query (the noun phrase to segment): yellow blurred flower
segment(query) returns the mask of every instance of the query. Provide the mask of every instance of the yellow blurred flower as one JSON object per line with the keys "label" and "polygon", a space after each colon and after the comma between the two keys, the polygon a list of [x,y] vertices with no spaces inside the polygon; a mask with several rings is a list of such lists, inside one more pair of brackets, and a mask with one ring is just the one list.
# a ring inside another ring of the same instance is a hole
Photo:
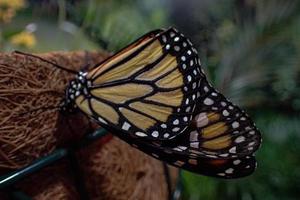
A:
{"label": "yellow blurred flower", "polygon": [[17,9],[23,8],[25,5],[25,0],[0,0],[0,6],[3,7],[8,7],[12,8]]}
{"label": "yellow blurred flower", "polygon": [[0,0],[0,22],[3,21],[1,22],[7,23],[11,21],[11,20],[15,15],[17,10],[21,9],[21,8],[25,7],[25,0]]}
{"label": "yellow blurred flower", "polygon": [[27,48],[31,48],[35,46],[36,44],[36,38],[34,34],[30,32],[24,31],[21,32],[15,35],[10,38],[10,42],[15,45],[22,46],[23,46]]}

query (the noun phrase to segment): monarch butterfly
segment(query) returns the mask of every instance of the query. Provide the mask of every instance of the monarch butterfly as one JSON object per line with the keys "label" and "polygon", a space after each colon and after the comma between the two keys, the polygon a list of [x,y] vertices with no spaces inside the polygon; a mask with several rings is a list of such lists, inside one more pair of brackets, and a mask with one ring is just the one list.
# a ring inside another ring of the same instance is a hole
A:
{"label": "monarch butterfly", "polygon": [[[165,30],[157,30],[149,32],[115,54],[98,64],[90,70],[77,73],[76,78],[70,82],[66,90],[66,96],[61,107],[62,111],[69,112],[81,111],[105,128],[133,146],[156,158],[175,166],[205,175],[224,178],[236,178],[248,175],[254,171],[256,164],[253,154],[258,148],[261,142],[261,136],[251,119],[240,109],[229,101],[209,84],[202,69],[197,53],[190,40],[173,28]],[[62,69],[63,67],[53,64]],[[67,71],[74,73],[71,69]]]}

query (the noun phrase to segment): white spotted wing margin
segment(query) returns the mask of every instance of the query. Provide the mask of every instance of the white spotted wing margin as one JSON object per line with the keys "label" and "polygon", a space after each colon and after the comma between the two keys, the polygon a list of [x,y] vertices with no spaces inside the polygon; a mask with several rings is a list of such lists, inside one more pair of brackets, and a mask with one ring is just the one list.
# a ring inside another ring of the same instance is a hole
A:
{"label": "white spotted wing margin", "polygon": [[185,154],[175,153],[167,149],[160,146],[155,145],[145,141],[137,139],[130,139],[124,135],[120,135],[120,138],[130,144],[134,147],[155,158],[156,159],[163,161],[171,165],[194,173],[207,176],[224,179],[234,179],[246,177],[252,174],[255,170],[257,166],[257,163],[254,156],[252,155],[236,158],[229,159],[219,158],[218,159],[214,158],[193,156],[189,156]]}

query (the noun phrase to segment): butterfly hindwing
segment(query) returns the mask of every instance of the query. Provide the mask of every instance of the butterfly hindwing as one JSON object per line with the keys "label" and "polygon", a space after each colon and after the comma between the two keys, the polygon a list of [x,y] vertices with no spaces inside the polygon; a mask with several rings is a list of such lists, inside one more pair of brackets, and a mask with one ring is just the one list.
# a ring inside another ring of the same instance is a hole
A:
{"label": "butterfly hindwing", "polygon": [[172,28],[165,31],[155,31],[147,34],[100,64],[86,74],[87,82],[86,94],[88,94],[88,98],[83,95],[79,95],[76,99],[77,106],[83,111],[95,119],[101,124],[133,135],[133,136],[160,140],[166,140],[175,137],[184,131],[190,123],[196,105],[197,91],[200,85],[200,81],[202,77],[197,55],[191,44],[182,34],[178,33],[175,29]]}
{"label": "butterfly hindwing", "polygon": [[202,79],[201,84],[202,94],[199,99],[201,106],[197,106],[196,114],[193,120],[194,128],[190,133],[190,146],[196,151],[204,152],[204,154],[212,157],[227,158],[234,158],[240,156],[250,155],[257,150],[261,142],[261,136],[255,125],[245,112],[225,98],[222,94],[217,91],[208,83],[206,79]]}
{"label": "butterfly hindwing", "polygon": [[184,155],[188,157],[217,158],[226,159],[230,159],[238,157],[242,157],[253,154],[257,150],[261,143],[261,135],[252,121],[245,112],[225,98],[225,97],[208,84],[207,80],[205,78],[201,80],[200,98],[198,98],[198,102],[192,122],[188,128],[184,133],[169,141],[159,142],[154,142],[153,144],[167,150],[172,152],[174,154]]}

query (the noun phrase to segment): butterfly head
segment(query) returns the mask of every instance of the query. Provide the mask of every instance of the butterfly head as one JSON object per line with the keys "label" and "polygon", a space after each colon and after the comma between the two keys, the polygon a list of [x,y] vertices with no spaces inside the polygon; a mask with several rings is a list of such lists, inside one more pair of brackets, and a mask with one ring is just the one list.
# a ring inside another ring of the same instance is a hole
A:
{"label": "butterfly head", "polygon": [[75,112],[77,110],[76,99],[78,96],[83,95],[86,97],[90,96],[89,95],[88,89],[88,82],[86,78],[87,72],[81,71],[76,75],[76,78],[70,82],[67,88],[66,89],[66,93],[65,91],[66,96],[61,106],[61,110],[66,112],[71,113]]}

